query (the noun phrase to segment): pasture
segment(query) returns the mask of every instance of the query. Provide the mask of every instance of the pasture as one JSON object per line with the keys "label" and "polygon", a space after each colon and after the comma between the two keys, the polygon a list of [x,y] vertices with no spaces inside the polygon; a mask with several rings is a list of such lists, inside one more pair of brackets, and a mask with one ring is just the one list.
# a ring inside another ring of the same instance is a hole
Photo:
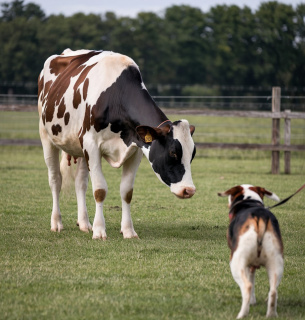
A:
{"label": "pasture", "polygon": [[[60,233],[50,232],[50,216],[52,205],[51,193],[48,185],[47,170],[40,147],[16,146],[0,146],[0,253],[0,319],[222,319],[234,319],[240,309],[241,299],[239,288],[232,278],[229,266],[229,251],[226,241],[226,231],[228,224],[227,199],[217,197],[217,191],[223,191],[237,184],[248,183],[262,186],[274,192],[281,198],[287,197],[304,183],[305,169],[304,153],[292,153],[291,175],[270,175],[270,152],[246,151],[198,150],[192,165],[193,180],[198,191],[192,199],[180,200],[170,193],[168,188],[160,183],[144,157],[137,174],[132,205],[132,215],[135,229],[141,239],[123,240],[120,232],[121,206],[119,188],[121,169],[113,169],[103,160],[103,168],[109,190],[104,206],[108,241],[92,241],[92,233],[81,233],[76,225],[77,214],[76,201],[73,192],[62,197],[61,208],[63,217],[64,231]],[[280,223],[284,245],[285,266],[283,279],[279,287],[278,311],[279,319],[305,319],[305,214],[304,193],[300,193],[285,204],[273,210]],[[239,136],[245,136],[243,142],[270,143],[270,120],[244,119],[202,119],[184,116],[197,126],[194,138],[217,142],[222,136],[206,136],[200,133],[223,133],[224,143]],[[20,138],[38,139],[38,115],[31,112],[24,113],[0,112],[0,138]],[[257,272],[256,285],[257,305],[251,307],[248,319],[265,319],[266,299],[269,286],[265,270],[260,268]],[[88,213],[92,224],[95,208],[90,183],[87,194]],[[293,134],[304,142],[304,122],[297,122]],[[252,121],[260,129],[255,131],[247,121]],[[224,128],[224,121],[231,123],[229,130]],[[265,205],[275,203],[266,198]]]}

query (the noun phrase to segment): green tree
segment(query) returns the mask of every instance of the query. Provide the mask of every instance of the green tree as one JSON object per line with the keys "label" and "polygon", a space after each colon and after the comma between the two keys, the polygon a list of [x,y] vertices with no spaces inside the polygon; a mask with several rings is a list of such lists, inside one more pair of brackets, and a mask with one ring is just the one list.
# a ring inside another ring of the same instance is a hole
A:
{"label": "green tree", "polygon": [[29,3],[25,5],[24,4],[24,0],[15,0],[11,2],[9,2],[1,3],[2,10],[1,8],[2,15],[0,19],[2,21],[3,21],[7,22],[12,21],[17,18],[23,17],[27,20],[29,20],[33,18],[37,18],[41,20],[45,18],[45,14],[41,9],[39,6],[34,3]]}
{"label": "green tree", "polygon": [[256,67],[256,82],[265,86],[279,85],[277,86],[289,86],[293,77],[291,71],[294,69],[296,53],[296,49],[294,45],[295,39],[295,14],[292,6],[276,2],[275,0],[270,2],[262,3],[255,15],[257,23],[256,35],[258,40],[257,43],[257,50],[259,61]]}

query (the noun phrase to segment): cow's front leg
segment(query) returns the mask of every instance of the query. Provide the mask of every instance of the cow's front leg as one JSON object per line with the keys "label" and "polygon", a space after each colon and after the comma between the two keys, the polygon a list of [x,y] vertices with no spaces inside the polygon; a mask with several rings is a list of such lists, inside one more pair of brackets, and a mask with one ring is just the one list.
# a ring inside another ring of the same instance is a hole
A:
{"label": "cow's front leg", "polygon": [[84,153],[88,168],[90,173],[90,177],[92,182],[92,188],[95,201],[96,205],[96,209],[95,216],[92,229],[93,231],[93,239],[101,239],[106,240],[107,237],[106,232],[105,221],[103,213],[103,203],[106,197],[108,188],[106,181],[102,173],[101,158],[101,154],[99,149],[97,145],[93,144],[91,140],[91,145],[89,142],[87,149],[84,142]]}
{"label": "cow's front leg", "polygon": [[133,191],[133,187],[136,174],[143,155],[142,151],[139,148],[130,158],[126,160],[123,166],[121,182],[120,187],[120,191],[122,203],[122,215],[121,228],[121,232],[124,238],[138,238],[138,236],[134,229],[132,219],[131,220],[130,204],[132,199]]}
{"label": "cow's front leg", "polygon": [[79,158],[77,163],[77,167],[75,181],[75,189],[77,198],[78,212],[78,218],[77,223],[79,227],[80,230],[86,232],[90,232],[88,231],[93,229],[89,221],[87,209],[86,204],[86,194],[88,183],[88,177],[89,173],[85,158]]}

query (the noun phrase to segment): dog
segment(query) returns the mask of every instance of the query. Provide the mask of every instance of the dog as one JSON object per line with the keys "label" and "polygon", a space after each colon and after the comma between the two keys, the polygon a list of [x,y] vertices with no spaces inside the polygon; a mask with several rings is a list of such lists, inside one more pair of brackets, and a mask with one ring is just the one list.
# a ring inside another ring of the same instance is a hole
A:
{"label": "dog", "polygon": [[229,202],[229,214],[230,224],[227,233],[227,237],[228,245],[231,250],[230,263],[231,272],[234,279],[240,288],[242,297],[242,305],[237,317],[239,319],[248,316],[250,305],[256,303],[254,284],[255,282],[255,271],[262,266],[266,267],[268,273],[270,288],[268,298],[267,317],[277,316],[277,288],[281,280],[284,268],[283,251],[283,244],[278,221],[271,211],[264,207],[263,200],[264,196],[272,199],[276,201],[280,200],[277,195],[261,187],[244,184],[233,187],[225,192],[218,193],[219,196],[228,196]]}

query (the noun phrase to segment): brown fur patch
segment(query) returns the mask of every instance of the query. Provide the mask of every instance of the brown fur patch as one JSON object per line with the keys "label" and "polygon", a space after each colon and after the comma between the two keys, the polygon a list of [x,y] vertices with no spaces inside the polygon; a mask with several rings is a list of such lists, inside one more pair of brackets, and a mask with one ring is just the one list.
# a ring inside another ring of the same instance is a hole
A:
{"label": "brown fur patch", "polygon": [[50,73],[55,74],[56,76],[64,71],[71,62],[74,58],[75,60],[75,56],[61,56],[54,58],[50,63]]}
{"label": "brown fur patch", "polygon": [[238,197],[244,193],[244,191],[243,187],[239,186],[236,186],[224,192],[218,193],[219,196],[231,196],[231,202],[232,202]]}
{"label": "brown fur patch", "polygon": [[126,195],[125,199],[124,200],[129,204],[131,202],[133,193],[133,189],[131,189]]}
{"label": "brown fur patch", "polygon": [[83,88],[83,99],[85,100],[87,99],[87,95],[89,83],[89,79],[87,78],[84,83]]}
{"label": "brown fur patch", "polygon": [[[92,57],[101,53],[96,51],[92,51],[82,55],[69,57],[59,56],[53,59],[50,63],[50,72],[58,76],[54,82],[50,81],[45,84],[44,93],[45,96],[49,91],[48,97],[44,104],[46,112],[46,122],[51,122],[53,118],[54,111],[55,105],[58,105],[62,99],[70,84],[71,78],[79,75],[83,70],[86,66],[82,65]],[[73,106],[77,108],[81,100],[80,91],[76,96],[73,101]],[[48,91],[47,85],[51,86],[52,83],[52,87]]]}
{"label": "brown fur patch", "polygon": [[44,79],[43,75],[40,80],[38,78],[38,97],[39,97],[43,89]]}
{"label": "brown fur patch", "polygon": [[52,80],[49,81],[44,84],[44,95],[45,97],[48,92],[53,82]]}
{"label": "brown fur patch", "polygon": [[86,82],[85,79],[87,80],[89,79],[86,79],[87,76],[89,72],[97,63],[95,63],[91,65],[84,68],[84,69],[79,76],[73,88],[75,92],[77,90],[82,83]]}
{"label": "brown fur patch", "polygon": [[84,118],[83,125],[79,132],[79,137],[80,143],[83,149],[83,136],[84,136],[86,132],[90,130],[91,123],[90,122],[90,105],[87,104]]}
{"label": "brown fur patch", "polygon": [[66,108],[64,100],[64,99],[63,97],[58,108],[57,116],[58,118],[62,118],[64,115]]}
{"label": "brown fur patch", "polygon": [[66,125],[68,125],[70,117],[70,113],[68,112],[67,112],[64,117],[65,126]]}
{"label": "brown fur patch", "polygon": [[96,191],[95,189],[94,195],[96,202],[103,202],[106,196],[106,191],[103,189],[97,189]]}
{"label": "brown fur patch", "polygon": [[81,102],[81,96],[79,88],[74,94],[73,97],[73,105],[74,109],[77,109]]}
{"label": "brown fur patch", "polygon": [[52,127],[52,131],[53,135],[56,135],[57,136],[62,130],[61,126],[58,124],[57,125],[53,125]]}
{"label": "brown fur patch", "polygon": [[84,150],[84,154],[88,169],[90,172],[89,163],[89,155],[87,151],[88,150]]}

